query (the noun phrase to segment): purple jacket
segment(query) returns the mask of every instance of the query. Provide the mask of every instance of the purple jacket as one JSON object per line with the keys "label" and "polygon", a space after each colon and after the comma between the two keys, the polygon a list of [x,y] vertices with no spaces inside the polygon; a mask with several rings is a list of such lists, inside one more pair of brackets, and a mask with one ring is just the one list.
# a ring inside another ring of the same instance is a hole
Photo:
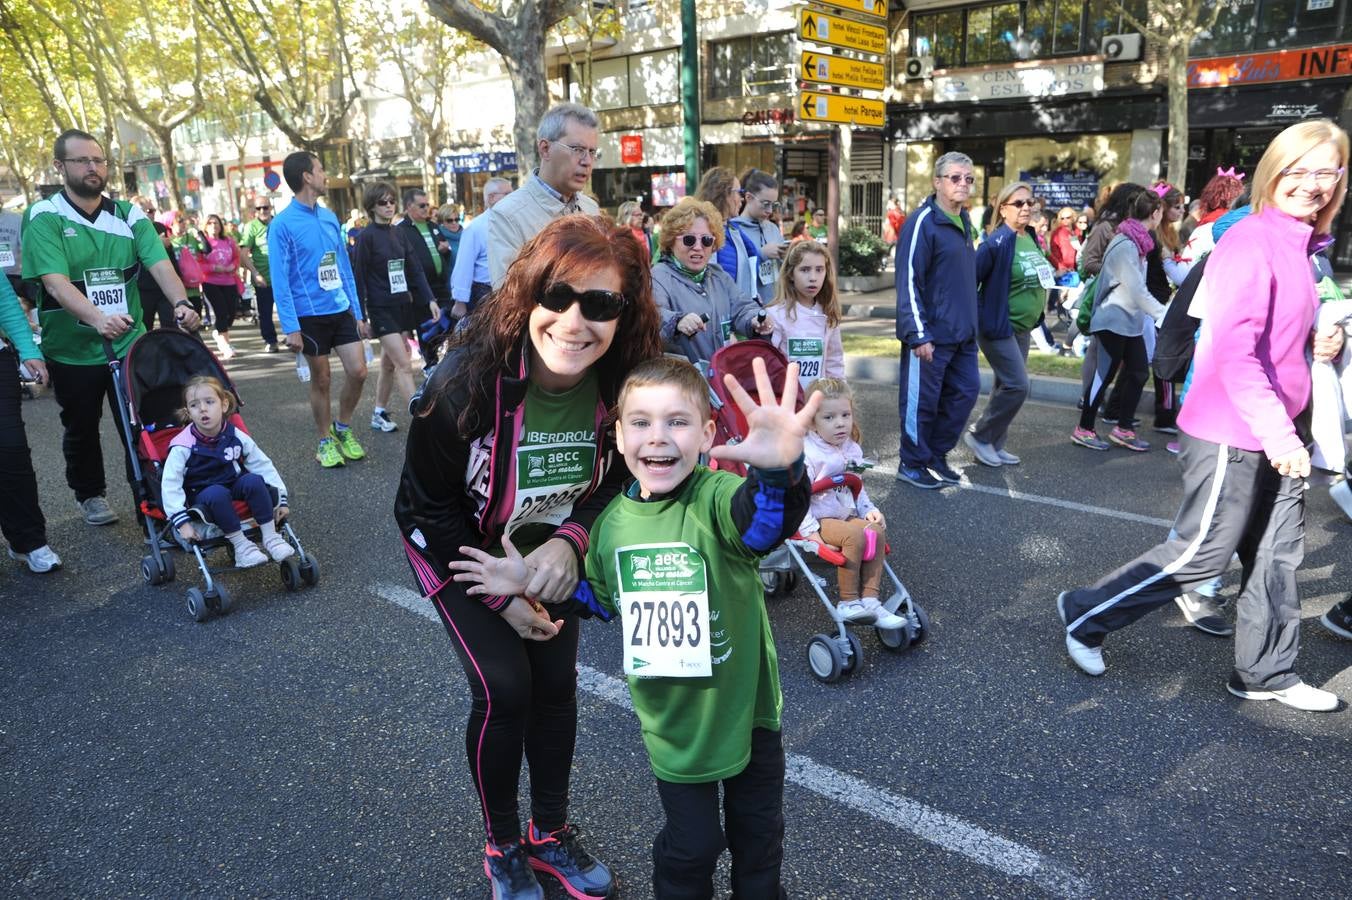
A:
{"label": "purple jacket", "polygon": [[1195,437],[1249,451],[1263,451],[1270,459],[1296,451],[1304,445],[1293,422],[1311,400],[1311,373],[1306,356],[1319,303],[1309,267],[1313,227],[1270,207],[1235,224],[1213,250],[1206,270],[1213,294],[1224,301],[1208,304],[1196,352],[1192,385],[1178,419],[1179,428]]}

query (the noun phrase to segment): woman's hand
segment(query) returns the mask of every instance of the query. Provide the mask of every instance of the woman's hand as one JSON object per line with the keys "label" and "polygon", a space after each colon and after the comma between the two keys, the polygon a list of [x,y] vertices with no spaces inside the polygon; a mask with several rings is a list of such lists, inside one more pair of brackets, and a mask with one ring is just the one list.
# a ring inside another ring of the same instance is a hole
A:
{"label": "woman's hand", "polygon": [[752,362],[760,404],[756,403],[731,374],[724,376],[725,386],[748,422],[748,433],[741,443],[716,447],[711,452],[713,458],[742,463],[762,469],[787,468],[802,456],[804,436],[810,428],[823,394],[815,392],[801,410],[794,412],[798,389],[798,363],[790,363],[786,371],[782,398],[776,401],[763,358],[756,357]]}
{"label": "woman's hand", "polygon": [[701,316],[695,313],[688,313],[678,321],[676,327],[679,331],[687,336],[692,336],[701,331],[705,330],[706,325]]}
{"label": "woman's hand", "polygon": [[876,508],[867,512],[864,517],[867,522],[880,528],[886,528],[886,523],[885,518],[882,512]]}
{"label": "woman's hand", "polygon": [[530,571],[529,580],[524,594],[547,603],[560,603],[570,598],[576,589],[579,578],[577,557],[570,543],[561,538],[551,538],[524,558],[524,562]]}
{"label": "woman's hand", "polygon": [[1315,361],[1331,361],[1341,353],[1344,341],[1344,333],[1342,324],[1335,324],[1325,331],[1315,334],[1313,344],[1313,353]]}
{"label": "woman's hand", "polygon": [[1284,477],[1307,478],[1311,472],[1311,462],[1309,452],[1302,446],[1299,450],[1271,459],[1270,464]]}
{"label": "woman's hand", "polygon": [[466,559],[448,563],[448,569],[458,572],[452,580],[473,583],[466,593],[472,596],[488,595],[495,596],[529,595],[528,587],[531,574],[531,570],[505,533],[501,541],[506,556],[498,558],[477,548],[465,546],[459,548]]}
{"label": "woman's hand", "polygon": [[563,626],[563,620],[551,621],[543,608],[517,595],[501,612],[501,616],[518,634],[524,640],[546,641],[557,635]]}

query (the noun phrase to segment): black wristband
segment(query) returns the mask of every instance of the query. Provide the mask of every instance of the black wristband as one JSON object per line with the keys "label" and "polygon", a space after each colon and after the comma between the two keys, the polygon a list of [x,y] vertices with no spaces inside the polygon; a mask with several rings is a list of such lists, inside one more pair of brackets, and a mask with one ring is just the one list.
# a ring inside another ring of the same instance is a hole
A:
{"label": "black wristband", "polygon": [[180,300],[173,304],[173,308],[180,308],[180,307],[192,310],[192,305],[187,299]]}

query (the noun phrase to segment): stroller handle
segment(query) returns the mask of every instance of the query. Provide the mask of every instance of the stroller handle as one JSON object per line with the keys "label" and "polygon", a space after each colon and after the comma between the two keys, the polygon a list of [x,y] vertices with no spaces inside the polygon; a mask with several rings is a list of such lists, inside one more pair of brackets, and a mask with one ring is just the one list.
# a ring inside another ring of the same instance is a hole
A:
{"label": "stroller handle", "polygon": [[851,472],[820,478],[813,482],[811,486],[811,493],[815,494],[843,486],[849,489],[856,499],[863,487],[860,475]]}

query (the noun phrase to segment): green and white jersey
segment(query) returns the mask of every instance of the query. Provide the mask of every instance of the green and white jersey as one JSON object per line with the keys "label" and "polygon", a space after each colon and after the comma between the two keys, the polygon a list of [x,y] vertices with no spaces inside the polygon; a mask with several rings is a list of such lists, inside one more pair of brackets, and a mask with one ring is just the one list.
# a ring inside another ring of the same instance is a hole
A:
{"label": "green and white jersey", "polygon": [[[168,259],[152,223],[135,203],[104,198],[92,217],[77,207],[61,192],[28,207],[22,223],[22,277],[27,281],[39,281],[46,274],[63,274],[96,306],[107,314],[127,314],[136,322],[133,328],[113,343],[119,357],[144,330],[137,280],[138,268]],[[40,310],[44,357],[72,365],[102,365],[107,363],[100,336],[93,328],[79,321],[53,298],[44,294]]]}

